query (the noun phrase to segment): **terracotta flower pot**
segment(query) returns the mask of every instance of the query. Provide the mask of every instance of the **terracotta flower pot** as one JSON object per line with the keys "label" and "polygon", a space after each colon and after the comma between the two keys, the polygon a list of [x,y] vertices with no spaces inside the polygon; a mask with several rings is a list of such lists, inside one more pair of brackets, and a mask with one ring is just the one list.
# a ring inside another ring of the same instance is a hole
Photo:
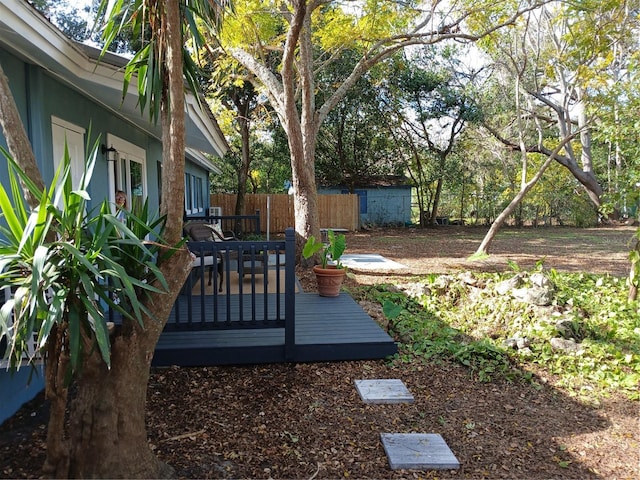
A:
{"label": "terracotta flower pot", "polygon": [[336,297],[339,295],[341,286],[346,273],[346,269],[339,269],[334,266],[329,266],[325,269],[318,265],[313,267],[313,270],[316,275],[319,296],[332,297]]}

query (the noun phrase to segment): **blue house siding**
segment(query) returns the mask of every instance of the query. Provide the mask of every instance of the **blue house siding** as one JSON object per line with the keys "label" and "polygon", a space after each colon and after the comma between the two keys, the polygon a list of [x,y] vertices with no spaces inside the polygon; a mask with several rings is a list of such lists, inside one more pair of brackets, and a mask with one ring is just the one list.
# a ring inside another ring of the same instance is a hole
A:
{"label": "blue house siding", "polygon": [[[99,137],[102,144],[106,143],[107,134],[113,135],[133,144],[146,152],[147,195],[150,205],[159,205],[159,192],[160,184],[158,163],[162,164],[162,143],[145,132],[118,117],[101,106],[51,77],[38,67],[21,62],[10,54],[0,49],[0,59],[13,91],[13,85],[21,86],[13,94],[23,119],[27,119],[28,132],[36,158],[45,182],[48,183],[54,176],[52,129],[51,117],[55,116],[78,126],[86,129],[85,146],[92,146]],[[98,204],[110,195],[108,181],[108,162],[103,158],[99,158],[95,168],[94,180],[88,190],[94,204]],[[209,172],[199,165],[188,161],[185,167],[189,174],[200,179],[204,188],[208,187]],[[6,185],[7,171],[4,167],[0,173],[0,180]],[[3,137],[0,133],[0,140],[5,147],[7,145]],[[208,202],[208,195],[199,194]]]}
{"label": "blue house siding", "polygon": [[[404,225],[411,222],[411,186],[395,186],[391,187],[381,187],[369,188],[359,187],[353,191],[360,196],[360,220],[361,224],[379,225]],[[339,187],[334,188],[323,188],[319,189],[319,194],[332,194],[349,193],[349,191]]]}
{"label": "blue house siding", "polygon": [[17,412],[23,404],[33,399],[44,387],[44,368],[41,364],[33,368],[26,366],[22,367],[19,371],[10,373],[3,370],[0,380],[2,394],[0,396],[0,424]]}

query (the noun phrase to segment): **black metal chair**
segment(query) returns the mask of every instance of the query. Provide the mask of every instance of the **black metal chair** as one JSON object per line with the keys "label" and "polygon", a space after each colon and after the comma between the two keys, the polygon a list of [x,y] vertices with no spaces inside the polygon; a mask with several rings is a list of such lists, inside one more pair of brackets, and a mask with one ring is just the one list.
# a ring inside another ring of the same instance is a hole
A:
{"label": "black metal chair", "polygon": [[[185,224],[183,229],[189,240],[194,242],[207,241],[226,241],[237,240],[231,231],[231,236],[225,236],[217,231],[212,224],[200,222],[192,222]],[[211,285],[213,276],[214,266],[217,266],[217,272],[220,278],[219,292],[222,292],[224,277],[224,267],[223,256],[219,251],[214,262],[213,259],[213,252],[208,252],[204,251],[202,256],[194,261],[194,267],[209,267],[209,277],[208,284]]]}

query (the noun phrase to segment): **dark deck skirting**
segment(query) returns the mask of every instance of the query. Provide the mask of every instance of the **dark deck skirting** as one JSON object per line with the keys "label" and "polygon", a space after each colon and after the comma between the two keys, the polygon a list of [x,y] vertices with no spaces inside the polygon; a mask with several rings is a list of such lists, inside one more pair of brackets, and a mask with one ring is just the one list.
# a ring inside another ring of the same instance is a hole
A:
{"label": "dark deck skirting", "polygon": [[[216,328],[213,324],[206,328],[200,323],[200,307],[193,308],[189,317],[183,312],[178,315],[183,319],[190,318],[192,323],[200,325],[194,329],[187,324],[175,326],[175,310],[157,345],[153,361],[154,366],[167,366],[171,365],[194,366],[295,362],[335,361],[381,359],[397,353],[397,346],[375,321],[346,293],[336,298],[321,297],[315,293],[295,293],[295,344],[286,345],[284,324],[270,321],[262,325],[258,322],[253,328],[242,327],[238,328]],[[266,304],[272,319],[276,303],[276,294],[269,294],[265,302],[263,298],[255,303],[257,309]],[[221,296],[217,308],[226,310],[225,296]],[[280,301],[280,308],[284,313],[284,301]],[[259,311],[255,318],[262,318]],[[211,312],[206,312],[207,317],[212,316]]]}

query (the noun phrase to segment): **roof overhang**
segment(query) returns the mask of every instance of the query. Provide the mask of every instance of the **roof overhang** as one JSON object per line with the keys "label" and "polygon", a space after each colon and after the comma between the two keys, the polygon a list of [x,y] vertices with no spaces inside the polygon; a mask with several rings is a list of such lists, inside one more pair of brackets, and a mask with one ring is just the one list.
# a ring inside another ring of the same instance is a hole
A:
{"label": "roof overhang", "polygon": [[[162,136],[161,124],[150,121],[148,114],[139,109],[137,90],[132,88],[123,96],[124,67],[129,59],[108,52],[99,61],[100,49],[71,41],[34,8],[23,0],[3,0],[0,4],[0,45],[17,56],[46,70],[50,75],[104,107],[117,116],[143,130],[161,142]],[[199,163],[210,171],[217,171],[205,154],[222,157],[229,147],[211,112],[204,101],[200,104],[193,93],[187,91],[185,105],[186,146]],[[138,83],[133,79],[132,86]],[[200,152],[196,157],[195,152]]]}

